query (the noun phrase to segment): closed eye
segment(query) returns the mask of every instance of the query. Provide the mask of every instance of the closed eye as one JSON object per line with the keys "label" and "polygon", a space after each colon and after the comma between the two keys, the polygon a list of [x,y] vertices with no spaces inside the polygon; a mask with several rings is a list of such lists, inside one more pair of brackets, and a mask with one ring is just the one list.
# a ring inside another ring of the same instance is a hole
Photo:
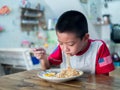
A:
{"label": "closed eye", "polygon": [[69,43],[67,43],[67,45],[72,46],[76,43],[71,42]]}

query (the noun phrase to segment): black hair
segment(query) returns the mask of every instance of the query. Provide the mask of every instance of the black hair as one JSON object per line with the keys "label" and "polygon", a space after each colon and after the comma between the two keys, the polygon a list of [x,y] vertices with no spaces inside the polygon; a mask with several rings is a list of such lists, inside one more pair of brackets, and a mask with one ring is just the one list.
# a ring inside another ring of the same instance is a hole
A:
{"label": "black hair", "polygon": [[88,33],[88,25],[86,17],[80,12],[79,11],[71,10],[66,12],[65,12],[60,16],[56,25],[56,31],[61,33],[66,32],[71,32],[77,34],[75,35],[81,39],[86,35],[84,34]]}

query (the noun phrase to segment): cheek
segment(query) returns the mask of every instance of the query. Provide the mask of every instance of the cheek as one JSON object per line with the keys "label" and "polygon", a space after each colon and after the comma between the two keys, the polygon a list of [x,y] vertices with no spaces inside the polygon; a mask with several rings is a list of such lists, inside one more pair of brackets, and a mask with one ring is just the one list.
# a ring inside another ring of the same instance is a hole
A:
{"label": "cheek", "polygon": [[77,45],[75,46],[70,50],[75,54],[78,53],[81,49],[81,45]]}
{"label": "cheek", "polygon": [[76,54],[78,48],[75,46],[73,47],[71,47],[69,48],[71,53],[74,54]]}
{"label": "cheek", "polygon": [[74,52],[75,51],[75,47],[67,46],[60,45],[60,46],[63,52],[64,51],[70,53],[70,52]]}

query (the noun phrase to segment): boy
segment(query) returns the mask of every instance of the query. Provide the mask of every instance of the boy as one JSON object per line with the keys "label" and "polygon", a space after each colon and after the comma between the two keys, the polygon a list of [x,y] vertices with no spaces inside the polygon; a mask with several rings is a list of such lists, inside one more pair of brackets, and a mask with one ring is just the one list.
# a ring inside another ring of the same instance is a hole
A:
{"label": "boy", "polygon": [[80,69],[81,70],[88,73],[93,74],[100,74],[109,75],[109,72],[115,69],[111,58],[110,53],[105,43],[101,40],[93,40],[89,39],[88,28],[88,26],[86,18],[82,13],[77,11],[71,10],[72,11],[68,11],[62,14],[58,20],[57,24],[56,25],[56,32],[59,44],[52,54],[48,57],[47,56],[45,50],[42,48],[34,49],[33,52],[36,57],[40,60],[41,60],[41,65],[44,70],[50,68],[51,65],[61,65],[62,68],[65,68],[66,66],[65,54],[69,54],[71,56],[70,59],[71,64],[72,68]]}

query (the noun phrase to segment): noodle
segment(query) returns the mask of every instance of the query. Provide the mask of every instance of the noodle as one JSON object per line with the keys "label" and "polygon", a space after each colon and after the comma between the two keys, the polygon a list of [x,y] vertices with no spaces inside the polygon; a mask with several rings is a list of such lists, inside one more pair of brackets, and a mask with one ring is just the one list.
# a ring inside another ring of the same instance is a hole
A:
{"label": "noodle", "polygon": [[67,59],[67,68],[62,70],[61,72],[56,74],[56,77],[59,78],[66,78],[74,76],[78,76],[79,74],[79,72],[75,69],[71,67],[70,62],[70,55],[67,55],[66,59],[67,57],[66,61]]}
{"label": "noodle", "polygon": [[59,78],[66,78],[74,76],[78,76],[79,74],[79,72],[77,70],[70,67],[69,67],[65,69],[60,72],[61,73],[56,74],[56,77]]}

